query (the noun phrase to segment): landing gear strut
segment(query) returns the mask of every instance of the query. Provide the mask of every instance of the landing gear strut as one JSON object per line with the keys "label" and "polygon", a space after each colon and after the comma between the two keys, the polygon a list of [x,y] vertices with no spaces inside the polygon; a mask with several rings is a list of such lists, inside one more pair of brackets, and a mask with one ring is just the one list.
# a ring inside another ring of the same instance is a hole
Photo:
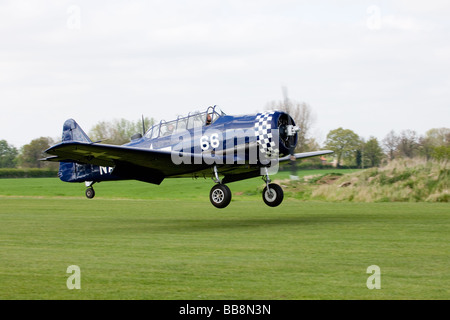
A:
{"label": "landing gear strut", "polygon": [[86,181],[85,184],[87,188],[85,192],[86,197],[89,199],[91,199],[95,197],[95,192],[92,186],[95,182],[90,181]]}
{"label": "landing gear strut", "polygon": [[273,183],[269,183],[271,182],[268,172],[268,170],[269,169],[265,168],[265,176],[262,177],[266,184],[266,186],[263,191],[262,194],[263,200],[265,204],[271,207],[275,207],[281,204],[282,200],[283,202],[284,194],[282,188],[278,185]]}

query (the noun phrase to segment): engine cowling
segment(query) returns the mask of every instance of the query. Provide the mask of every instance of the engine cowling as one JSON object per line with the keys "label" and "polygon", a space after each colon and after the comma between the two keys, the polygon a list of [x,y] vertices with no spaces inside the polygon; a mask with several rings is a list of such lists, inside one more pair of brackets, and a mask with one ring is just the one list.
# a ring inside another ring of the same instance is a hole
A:
{"label": "engine cowling", "polygon": [[296,126],[294,121],[291,116],[284,112],[278,111],[268,111],[257,114],[254,128],[257,142],[260,153],[270,157],[277,157],[292,154],[298,139],[298,132],[300,128]]}

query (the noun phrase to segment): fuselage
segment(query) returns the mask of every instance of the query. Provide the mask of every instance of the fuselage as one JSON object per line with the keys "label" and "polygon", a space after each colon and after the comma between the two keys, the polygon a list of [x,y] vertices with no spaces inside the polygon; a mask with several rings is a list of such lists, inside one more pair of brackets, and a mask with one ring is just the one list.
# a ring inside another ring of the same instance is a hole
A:
{"label": "fuselage", "polygon": [[[124,147],[169,152],[173,155],[172,161],[185,166],[187,172],[204,169],[212,164],[206,161],[213,161],[219,165],[226,165],[230,167],[236,164],[244,164],[261,166],[261,156],[272,158],[289,154],[292,147],[296,145],[298,135],[287,137],[287,127],[296,125],[288,114],[278,111],[269,111],[256,114],[232,116],[217,112],[214,108],[202,113],[195,113],[167,122],[163,121],[153,126],[143,135],[134,135],[132,141],[124,145]],[[123,176],[116,173],[115,167],[105,167],[94,165],[69,162],[61,162],[59,174],[61,180],[69,182],[100,181],[123,180]],[[172,176],[182,176],[179,171]]]}

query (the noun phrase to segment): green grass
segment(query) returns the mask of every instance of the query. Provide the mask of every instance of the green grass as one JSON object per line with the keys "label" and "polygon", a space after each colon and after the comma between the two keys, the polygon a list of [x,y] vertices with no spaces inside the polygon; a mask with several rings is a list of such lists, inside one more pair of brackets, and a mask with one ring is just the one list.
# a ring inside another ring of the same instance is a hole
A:
{"label": "green grass", "polygon": [[[285,299],[449,299],[449,220],[450,206],[445,203],[343,203],[299,201],[288,196],[278,208],[269,208],[262,202],[261,194],[256,192],[261,186],[261,180],[255,179],[230,184],[234,201],[222,211],[210,205],[208,197],[213,182],[209,180],[174,179],[165,181],[160,187],[138,182],[111,182],[96,185],[97,198],[90,200],[83,197],[83,184],[67,184],[54,179],[0,179],[0,299]],[[81,290],[68,290],[66,268],[77,264],[81,270]],[[368,290],[366,268],[377,264],[381,270],[381,290]],[[280,173],[279,180],[287,177],[289,173]]]}

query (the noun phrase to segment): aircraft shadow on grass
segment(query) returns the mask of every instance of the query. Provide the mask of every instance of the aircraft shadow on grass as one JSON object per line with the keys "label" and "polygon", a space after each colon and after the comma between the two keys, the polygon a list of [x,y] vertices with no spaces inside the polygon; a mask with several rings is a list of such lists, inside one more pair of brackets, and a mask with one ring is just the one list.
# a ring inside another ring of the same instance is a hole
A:
{"label": "aircraft shadow on grass", "polygon": [[119,228],[111,228],[111,232],[117,233],[122,229],[128,233],[130,229],[137,233],[141,232],[154,234],[179,233],[186,234],[192,232],[207,232],[224,230],[255,229],[262,228],[266,229],[275,228],[282,226],[291,227],[309,225],[332,225],[341,223],[346,225],[351,224],[357,224],[371,220],[370,216],[364,215],[352,214],[351,217],[346,213],[342,215],[336,214],[322,214],[314,216],[310,215],[306,216],[302,215],[295,217],[251,218],[245,218],[241,219],[237,218],[216,220],[180,219],[166,218],[168,219],[146,219],[144,218],[135,220],[135,224],[131,227],[129,219],[123,229],[118,221]]}

